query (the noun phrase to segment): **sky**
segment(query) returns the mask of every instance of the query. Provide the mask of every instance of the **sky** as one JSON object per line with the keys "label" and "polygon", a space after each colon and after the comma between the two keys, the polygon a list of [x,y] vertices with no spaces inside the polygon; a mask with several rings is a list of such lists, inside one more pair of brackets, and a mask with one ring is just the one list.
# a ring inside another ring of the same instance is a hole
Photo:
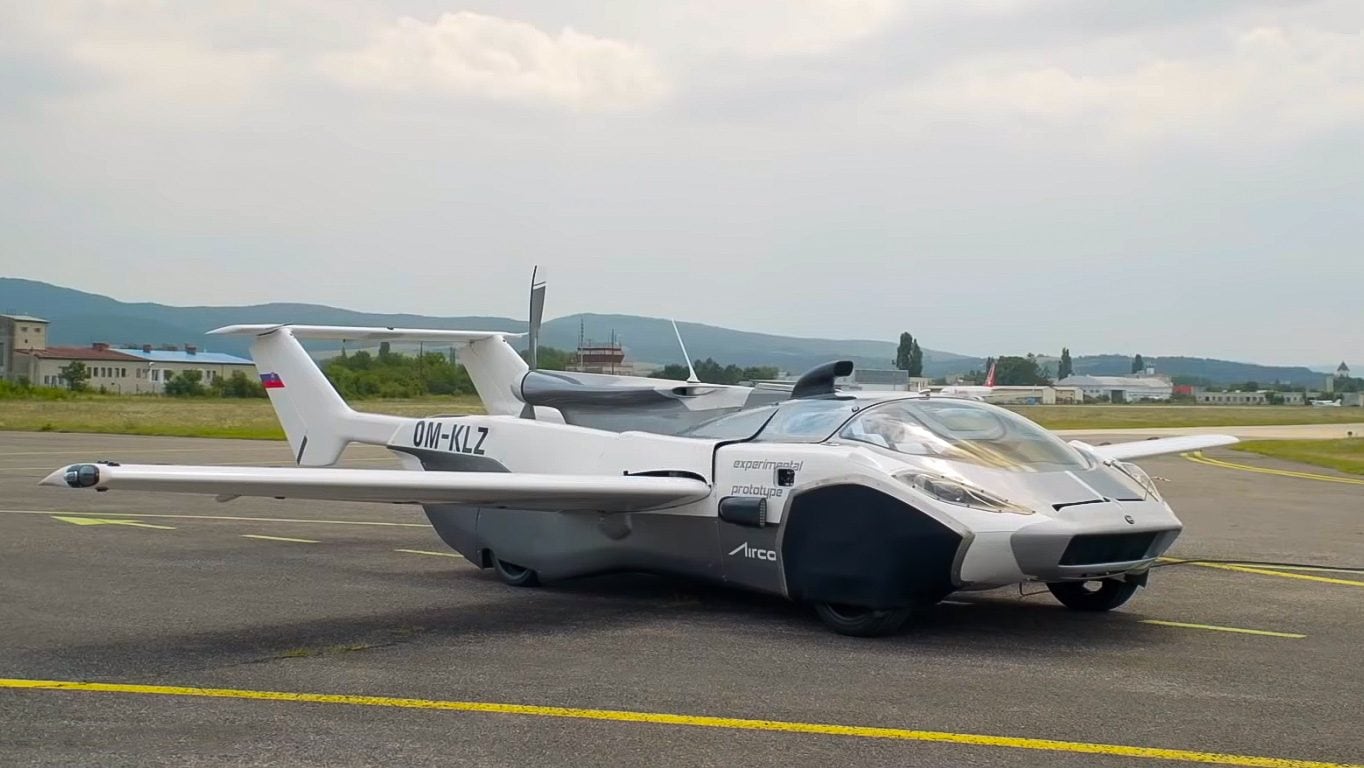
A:
{"label": "sky", "polygon": [[548,317],[583,311],[643,314],[781,334],[892,339],[908,329],[927,347],[967,354],[1184,354],[1283,364],[1364,363],[1364,5],[1357,1],[1079,0],[694,0],[676,3],[286,0],[258,3],[161,0],[47,0],[0,4],[0,275],[41,280],[128,300],[187,305],[298,301],[374,311],[522,316],[531,265],[549,278]]}

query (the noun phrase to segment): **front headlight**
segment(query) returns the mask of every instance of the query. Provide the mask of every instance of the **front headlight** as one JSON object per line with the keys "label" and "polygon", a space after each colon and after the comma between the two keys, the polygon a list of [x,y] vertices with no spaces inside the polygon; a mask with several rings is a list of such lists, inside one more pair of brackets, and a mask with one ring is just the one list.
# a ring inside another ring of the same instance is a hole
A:
{"label": "front headlight", "polygon": [[1033,514],[1032,510],[1010,502],[978,488],[934,474],[912,472],[897,475],[898,478],[908,483],[917,490],[938,500],[951,504],[989,512],[1020,514],[1026,515]]}
{"label": "front headlight", "polygon": [[1138,466],[1129,462],[1114,461],[1113,466],[1136,482],[1153,498],[1158,501],[1162,499],[1161,498],[1154,481],[1147,473]]}

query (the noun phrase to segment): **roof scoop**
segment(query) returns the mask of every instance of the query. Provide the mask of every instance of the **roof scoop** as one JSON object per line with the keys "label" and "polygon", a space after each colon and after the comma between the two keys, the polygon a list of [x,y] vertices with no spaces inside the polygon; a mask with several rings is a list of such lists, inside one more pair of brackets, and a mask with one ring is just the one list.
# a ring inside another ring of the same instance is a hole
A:
{"label": "roof scoop", "polygon": [[855,368],[851,360],[839,360],[822,364],[811,369],[802,375],[794,385],[791,395],[791,399],[815,398],[834,394],[835,390],[834,383],[836,378],[850,376]]}

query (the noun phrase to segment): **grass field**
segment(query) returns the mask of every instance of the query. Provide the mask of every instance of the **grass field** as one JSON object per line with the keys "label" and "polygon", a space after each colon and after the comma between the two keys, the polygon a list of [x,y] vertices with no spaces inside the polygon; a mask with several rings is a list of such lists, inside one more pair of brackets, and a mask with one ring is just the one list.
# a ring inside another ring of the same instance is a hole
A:
{"label": "grass field", "polygon": [[[283,432],[268,401],[264,399],[178,399],[141,397],[91,396],[68,400],[0,400],[0,430],[75,432],[266,439],[284,439]],[[478,413],[483,410],[477,396],[461,396],[446,398],[360,401],[352,404],[357,410],[416,416]]]}
{"label": "grass field", "polygon": [[[283,433],[267,400],[209,399],[183,399],[89,395],[67,400],[0,399],[0,430],[78,432],[269,439],[283,439]],[[1012,409],[1052,429],[1080,429],[1266,425],[1364,422],[1364,410],[1351,408],[1164,406],[1120,405],[1079,405],[1075,406],[1019,406]],[[475,396],[410,400],[374,400],[352,403],[357,410],[412,416],[480,413],[482,407]]]}
{"label": "grass field", "polygon": [[1246,441],[1232,447],[1236,450],[1249,452],[1280,459],[1325,467],[1352,474],[1364,475],[1364,436],[1333,440],[1278,440]]}
{"label": "grass field", "polygon": [[1209,406],[1177,405],[1173,406],[1147,405],[1060,405],[1056,406],[1010,406],[1013,410],[1050,429],[1141,429],[1159,427],[1197,427],[1262,426],[1294,424],[1328,424],[1364,422],[1364,408],[1315,408],[1304,406]]}

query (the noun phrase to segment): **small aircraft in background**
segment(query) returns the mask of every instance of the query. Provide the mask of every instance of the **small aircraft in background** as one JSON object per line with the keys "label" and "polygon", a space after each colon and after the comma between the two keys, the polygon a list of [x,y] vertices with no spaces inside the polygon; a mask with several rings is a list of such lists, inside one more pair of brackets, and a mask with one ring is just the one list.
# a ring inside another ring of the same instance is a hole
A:
{"label": "small aircraft in background", "polygon": [[938,391],[938,395],[944,396],[983,399],[996,389],[996,369],[997,361],[991,361],[985,380],[984,385],[951,385],[943,387]]}
{"label": "small aircraft in background", "polygon": [[1339,400],[1328,400],[1314,399],[1309,402],[1312,407],[1341,407],[1343,403]]}
{"label": "small aircraft in background", "polygon": [[[285,325],[237,325],[213,333],[252,335],[251,353],[299,466],[267,467],[77,463],[55,470],[42,484],[74,489],[158,491],[209,494],[224,502],[242,496],[419,504],[440,538],[470,561],[515,586],[612,571],[644,571],[707,580],[807,603],[836,632],[864,637],[896,632],[916,610],[959,590],[987,589],[1025,582],[1042,582],[1063,605],[1082,611],[1107,611],[1127,602],[1183,528],[1149,477],[1129,459],[1231,444],[1236,438],[1214,435],[1176,437],[1100,446],[1064,441],[1027,418],[976,400],[906,392],[839,392],[834,379],[852,374],[852,362],[836,361],[813,368],[790,387],[725,386],[639,377],[536,370],[535,364],[544,286],[533,282],[528,364],[508,340],[520,336],[501,332]],[[356,412],[343,401],[298,340],[440,341],[454,345],[487,411],[485,415],[415,418]],[[402,462],[402,470],[334,468],[350,442],[385,446]]]}

